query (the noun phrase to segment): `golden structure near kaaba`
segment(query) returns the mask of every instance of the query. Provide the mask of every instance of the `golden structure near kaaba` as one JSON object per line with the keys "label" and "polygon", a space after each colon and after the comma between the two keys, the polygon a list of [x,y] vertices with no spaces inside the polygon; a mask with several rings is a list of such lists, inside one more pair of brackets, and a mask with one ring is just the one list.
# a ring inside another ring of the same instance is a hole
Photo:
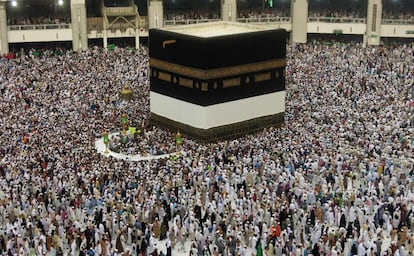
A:
{"label": "golden structure near kaaba", "polygon": [[254,25],[226,22],[212,22],[214,23],[189,25],[150,30],[149,35],[150,69],[150,96],[151,122],[174,130],[178,129],[187,136],[206,141],[235,137],[270,126],[277,126],[284,122],[285,100],[285,86],[286,44],[287,34],[285,30],[279,29],[269,29]]}
{"label": "golden structure near kaaba", "polygon": [[127,85],[125,85],[120,94],[120,98],[124,100],[131,100],[133,97],[133,92],[129,86]]}

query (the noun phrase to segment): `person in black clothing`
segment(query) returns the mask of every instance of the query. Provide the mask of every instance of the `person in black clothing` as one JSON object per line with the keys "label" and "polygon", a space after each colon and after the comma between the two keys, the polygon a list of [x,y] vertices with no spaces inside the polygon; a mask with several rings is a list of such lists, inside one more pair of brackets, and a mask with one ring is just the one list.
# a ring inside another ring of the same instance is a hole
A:
{"label": "person in black clothing", "polygon": [[359,236],[360,228],[361,228],[360,223],[358,218],[356,218],[355,222],[354,220],[354,225],[355,229],[358,233],[358,237]]}
{"label": "person in black clothing", "polygon": [[172,255],[171,242],[169,238],[166,243],[166,256],[170,256]]}
{"label": "person in black clothing", "polygon": [[346,218],[345,213],[342,213],[341,216],[340,220],[340,224],[339,226],[341,229],[341,227],[345,228],[346,226]]}
{"label": "person in black clothing", "polygon": [[319,256],[320,254],[319,250],[319,246],[316,242],[316,245],[315,243],[311,251],[311,252],[313,256]]}
{"label": "person in black clothing", "polygon": [[163,240],[167,238],[167,232],[169,229],[168,219],[167,216],[164,216],[162,223],[161,221],[160,230],[160,240]]}
{"label": "person in black clothing", "polygon": [[145,238],[141,240],[141,244],[140,247],[141,251],[140,251],[142,255],[146,255],[147,247],[147,245],[148,247],[147,242]]}
{"label": "person in black clothing", "polygon": [[1,235],[0,238],[0,252],[3,253],[6,251],[6,243],[5,239],[3,235]]}
{"label": "person in black clothing", "polygon": [[347,227],[347,231],[346,236],[348,238],[352,238],[353,236],[353,228],[352,223],[349,223]]}
{"label": "person in black clothing", "polygon": [[351,255],[358,255],[358,248],[357,243],[354,242],[352,245],[351,250]]}

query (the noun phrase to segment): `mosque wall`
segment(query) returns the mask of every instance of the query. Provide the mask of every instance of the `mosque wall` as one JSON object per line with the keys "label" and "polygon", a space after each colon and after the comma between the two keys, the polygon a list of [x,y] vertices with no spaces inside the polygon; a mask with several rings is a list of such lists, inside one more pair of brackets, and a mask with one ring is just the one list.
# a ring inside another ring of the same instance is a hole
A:
{"label": "mosque wall", "polygon": [[349,34],[362,35],[364,34],[366,29],[366,25],[362,23],[361,24],[355,23],[330,23],[312,22],[308,22],[307,25],[307,32],[310,33],[331,34],[338,34],[338,31],[340,31],[340,34]]}
{"label": "mosque wall", "polygon": [[414,26],[413,24],[409,25],[405,25],[383,24],[381,26],[381,37],[410,37],[414,38]]}
{"label": "mosque wall", "polygon": [[[59,29],[41,29],[41,33],[39,33],[39,29],[9,30],[7,32],[8,43],[40,42],[67,41],[72,41],[72,28],[61,28]],[[366,24],[350,23],[335,23],[313,22],[307,22],[307,32],[312,34],[316,33],[325,34],[335,34],[335,31],[341,30],[343,34],[347,34],[364,35],[366,28]],[[408,24],[404,25],[400,24],[381,24],[381,37],[412,38],[414,39],[413,26]],[[125,31],[118,30],[114,31],[108,31],[108,38],[135,37],[136,31],[128,29]],[[92,30],[88,32],[88,39],[96,39],[104,37],[101,31]],[[146,30],[141,32],[139,36],[148,37],[150,33]],[[291,24],[283,28],[284,24],[278,26],[287,30],[291,30]]]}
{"label": "mosque wall", "polygon": [[41,30],[41,33],[39,33],[39,30],[10,30],[6,33],[8,33],[8,42],[11,43],[37,42],[54,41],[72,41],[73,36],[72,35],[72,29],[68,28],[69,29],[47,29]]}

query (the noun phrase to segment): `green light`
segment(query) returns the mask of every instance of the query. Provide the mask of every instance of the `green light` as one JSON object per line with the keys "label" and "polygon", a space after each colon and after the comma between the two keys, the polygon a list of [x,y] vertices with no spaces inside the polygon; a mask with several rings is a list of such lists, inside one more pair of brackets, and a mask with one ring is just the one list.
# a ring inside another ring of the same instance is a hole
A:
{"label": "green light", "polygon": [[268,0],[269,6],[271,8],[273,8],[273,0]]}

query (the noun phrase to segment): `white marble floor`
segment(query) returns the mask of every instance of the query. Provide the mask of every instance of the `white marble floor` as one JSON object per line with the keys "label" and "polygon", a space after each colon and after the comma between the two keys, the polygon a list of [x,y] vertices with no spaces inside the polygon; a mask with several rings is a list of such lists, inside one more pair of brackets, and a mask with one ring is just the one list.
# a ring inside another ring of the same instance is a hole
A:
{"label": "white marble floor", "polygon": [[[101,138],[95,140],[95,147],[98,153],[108,157],[113,157],[117,159],[121,159],[131,161],[145,161],[157,159],[167,158],[171,156],[177,154],[175,153],[159,155],[138,155],[140,154],[134,155],[128,155],[114,152],[108,149],[109,153],[105,153],[105,145],[103,141],[103,140],[102,136]],[[110,139],[115,136],[119,135],[119,132],[115,132],[115,133],[108,134]]]}

